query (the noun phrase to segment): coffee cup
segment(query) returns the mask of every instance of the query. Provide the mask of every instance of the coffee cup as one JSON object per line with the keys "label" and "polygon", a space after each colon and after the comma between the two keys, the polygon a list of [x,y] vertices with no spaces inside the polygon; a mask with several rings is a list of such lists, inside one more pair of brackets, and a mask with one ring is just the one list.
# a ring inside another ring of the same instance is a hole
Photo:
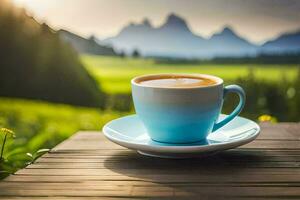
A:
{"label": "coffee cup", "polygon": [[[154,74],[150,75],[139,76],[131,80],[132,92],[135,110],[138,116],[143,123],[151,139],[158,142],[179,144],[180,143],[191,143],[205,140],[209,134],[217,130],[225,125],[235,118],[239,114],[243,108],[245,103],[245,92],[239,85],[231,85],[224,87],[222,79],[216,76],[201,74]],[[218,121],[221,111],[224,99],[228,93],[237,93],[239,97],[239,103],[233,111],[224,119]]]}

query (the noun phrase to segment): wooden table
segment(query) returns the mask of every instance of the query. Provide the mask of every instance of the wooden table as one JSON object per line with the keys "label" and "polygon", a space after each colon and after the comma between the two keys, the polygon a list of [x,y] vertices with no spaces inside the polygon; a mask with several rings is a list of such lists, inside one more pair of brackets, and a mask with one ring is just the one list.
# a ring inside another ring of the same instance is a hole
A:
{"label": "wooden table", "polygon": [[112,143],[105,138],[101,132],[80,132],[57,146],[50,152],[39,159],[33,164],[0,182],[0,199],[86,199],[113,199],[119,197],[131,199],[138,198],[153,197],[153,199],[160,199],[164,197],[170,199],[174,197],[192,199],[227,199],[231,198],[262,199],[300,199],[300,124],[284,123],[275,125],[262,124],[262,131],[260,136],[253,142],[237,149],[227,151],[210,157],[198,159],[173,160],[144,157],[134,151],[128,150]]}

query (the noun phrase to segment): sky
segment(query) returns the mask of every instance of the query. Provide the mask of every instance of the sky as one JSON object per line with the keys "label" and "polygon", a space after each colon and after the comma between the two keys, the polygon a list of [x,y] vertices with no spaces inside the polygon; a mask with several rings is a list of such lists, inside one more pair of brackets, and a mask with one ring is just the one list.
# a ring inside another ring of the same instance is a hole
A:
{"label": "sky", "polygon": [[108,37],[114,36],[125,26],[131,22],[137,23],[141,22],[144,18],[148,18],[154,26],[159,26],[163,24],[167,16],[171,13],[175,13],[186,19],[192,31],[197,34],[205,37],[209,37],[214,33],[219,31],[225,26],[229,25],[240,35],[253,42],[259,44],[276,37],[285,32],[291,32],[300,30],[300,1],[294,0],[11,0],[18,6],[24,7],[28,10],[29,14],[34,16],[39,21],[48,23],[51,26],[56,29],[64,28],[86,37],[92,34],[101,39]]}

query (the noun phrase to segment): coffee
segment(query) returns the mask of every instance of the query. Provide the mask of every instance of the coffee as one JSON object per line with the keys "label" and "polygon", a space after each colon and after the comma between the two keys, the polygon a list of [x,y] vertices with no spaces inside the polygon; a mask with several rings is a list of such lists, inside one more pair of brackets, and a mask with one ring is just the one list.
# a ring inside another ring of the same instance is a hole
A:
{"label": "coffee", "polygon": [[156,87],[181,88],[199,87],[204,86],[215,85],[217,82],[214,80],[209,78],[197,76],[191,76],[185,75],[187,76],[181,75],[168,75],[164,76],[156,76],[150,77],[152,76],[143,79],[137,80],[137,84],[138,83],[145,86]]}

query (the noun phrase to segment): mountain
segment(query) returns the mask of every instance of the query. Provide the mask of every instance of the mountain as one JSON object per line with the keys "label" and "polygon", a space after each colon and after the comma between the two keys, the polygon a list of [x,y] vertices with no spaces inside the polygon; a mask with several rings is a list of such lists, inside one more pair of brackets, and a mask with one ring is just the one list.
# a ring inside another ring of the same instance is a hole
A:
{"label": "mountain", "polygon": [[61,41],[57,32],[52,29],[46,24],[40,24],[33,18],[27,15],[25,10],[19,8],[15,8],[10,0],[0,0],[0,81],[0,96],[35,99],[85,106],[104,107],[104,93],[100,91],[98,85],[83,66],[80,61],[76,52],[68,45]]}
{"label": "mountain", "polygon": [[232,28],[228,27],[225,27],[221,32],[213,34],[210,39],[208,39],[209,46],[211,51],[211,54],[215,56],[230,57],[248,56],[255,55],[258,48],[257,46],[251,43],[245,39],[239,36],[234,32]]}
{"label": "mountain", "polygon": [[267,42],[263,44],[260,50],[263,52],[271,53],[275,53],[294,52],[300,52],[300,31],[296,31],[298,32],[284,34],[273,40]]}
{"label": "mountain", "polygon": [[134,24],[132,23],[122,29],[119,34],[114,37],[108,38],[100,42],[111,45],[119,51],[124,51],[129,55],[134,49],[138,49],[143,56],[162,56],[186,58],[209,58],[217,56],[236,56],[255,55],[258,47],[239,36],[230,27],[226,27],[220,32],[215,34],[210,38],[206,39],[193,33],[184,19],[174,14],[170,14],[163,25],[159,27],[153,27],[148,19],[145,19],[141,24]]}
{"label": "mountain", "polygon": [[80,36],[70,32],[66,30],[59,30],[58,33],[61,39],[67,43],[68,43],[79,53],[91,54],[98,55],[108,55],[113,56],[117,55],[113,48],[112,48],[108,46],[103,46],[97,43],[97,39],[93,36],[92,36],[88,39],[86,39]]}

